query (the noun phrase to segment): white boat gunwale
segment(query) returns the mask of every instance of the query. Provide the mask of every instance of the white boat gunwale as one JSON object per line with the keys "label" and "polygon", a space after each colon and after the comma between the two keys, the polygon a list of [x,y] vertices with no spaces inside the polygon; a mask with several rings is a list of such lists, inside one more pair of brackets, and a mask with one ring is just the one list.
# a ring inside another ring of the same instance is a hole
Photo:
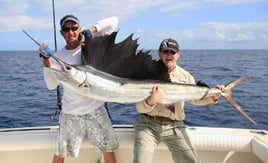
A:
{"label": "white boat gunwale", "polygon": [[[208,153],[217,152],[225,152],[230,153],[234,152],[239,153],[243,153],[247,154],[250,153],[254,155],[263,162],[268,163],[268,136],[267,131],[263,130],[242,129],[230,128],[222,128],[200,127],[189,127],[189,134],[198,152],[210,152]],[[51,150],[53,151],[55,147],[57,134],[58,130],[58,126],[46,126],[42,127],[13,128],[0,129],[0,163],[1,161],[1,155],[7,152],[14,152],[32,150]],[[120,144],[119,150],[124,150],[133,151],[133,141],[134,137],[133,132],[134,130],[132,125],[114,125],[115,132],[117,133]],[[84,141],[82,145],[82,149],[90,149],[94,150],[88,142]],[[156,148],[159,150],[165,150],[169,152],[166,146],[162,143]]]}

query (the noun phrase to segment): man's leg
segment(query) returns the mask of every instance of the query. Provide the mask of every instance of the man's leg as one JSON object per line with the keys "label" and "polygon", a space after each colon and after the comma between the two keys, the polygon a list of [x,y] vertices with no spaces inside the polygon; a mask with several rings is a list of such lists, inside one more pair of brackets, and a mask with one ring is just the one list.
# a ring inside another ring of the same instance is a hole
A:
{"label": "man's leg", "polygon": [[55,154],[53,158],[53,163],[64,163],[64,158],[67,157],[78,157],[79,155],[80,149],[85,133],[86,132],[82,129],[86,127],[84,125],[83,127],[84,117],[86,116],[80,115],[75,115],[67,114],[62,112],[61,114],[58,139],[57,141],[56,150]]}
{"label": "man's leg", "polygon": [[87,135],[90,143],[94,146],[96,150],[102,152],[104,157],[105,163],[116,163],[116,160],[114,152],[119,146],[119,141],[118,143],[117,137],[112,126],[112,124],[106,111],[103,105],[100,108],[89,114],[88,113],[87,124],[88,131]]}
{"label": "man's leg", "polygon": [[103,152],[104,159],[105,163],[116,163],[116,158],[114,152]]}
{"label": "man's leg", "polygon": [[185,162],[190,163],[200,163],[200,161],[198,155],[195,150],[193,145],[187,132],[187,129],[182,122],[176,122],[172,124],[166,126],[163,136],[163,140],[168,147],[171,152],[174,162],[177,163]]}
{"label": "man's leg", "polygon": [[139,115],[136,122],[135,121],[134,142],[134,156],[133,163],[152,163],[154,152],[159,140],[158,134],[161,133],[161,130],[158,130],[161,128],[159,124],[155,122],[143,115]]}
{"label": "man's leg", "polygon": [[53,163],[64,163],[64,158],[56,155],[54,155],[53,159]]}

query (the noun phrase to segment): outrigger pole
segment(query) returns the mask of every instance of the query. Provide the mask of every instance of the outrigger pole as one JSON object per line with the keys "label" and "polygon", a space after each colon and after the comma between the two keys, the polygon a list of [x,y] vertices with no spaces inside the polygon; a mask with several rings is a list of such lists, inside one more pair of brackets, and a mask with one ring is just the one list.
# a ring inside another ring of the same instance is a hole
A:
{"label": "outrigger pole", "polygon": [[57,44],[56,33],[56,29],[55,16],[55,11],[54,0],[52,0],[53,16],[53,20],[54,34],[54,38],[55,52],[57,52]]}
{"label": "outrigger pole", "polygon": [[[52,0],[53,17],[53,22],[54,36],[54,40],[55,52],[57,52],[57,39],[56,30],[55,15],[55,9],[54,0]],[[60,92],[60,87],[58,84],[57,89],[57,106],[55,115],[59,114],[61,110],[62,106],[62,98]],[[52,115],[50,115],[50,119],[53,120],[54,118],[54,116]]]}

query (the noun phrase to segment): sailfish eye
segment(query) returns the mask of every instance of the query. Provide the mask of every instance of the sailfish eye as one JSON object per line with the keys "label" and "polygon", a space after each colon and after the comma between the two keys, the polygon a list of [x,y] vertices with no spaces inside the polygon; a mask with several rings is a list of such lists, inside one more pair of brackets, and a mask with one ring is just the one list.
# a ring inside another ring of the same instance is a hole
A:
{"label": "sailfish eye", "polygon": [[71,70],[71,67],[67,66],[66,67],[67,70]]}

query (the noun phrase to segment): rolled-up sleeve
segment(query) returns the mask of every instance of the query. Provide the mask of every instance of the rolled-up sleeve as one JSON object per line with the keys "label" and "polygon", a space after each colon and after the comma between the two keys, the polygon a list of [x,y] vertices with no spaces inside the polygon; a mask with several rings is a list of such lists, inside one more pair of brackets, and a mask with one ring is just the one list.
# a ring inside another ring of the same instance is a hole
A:
{"label": "rolled-up sleeve", "polygon": [[136,104],[136,108],[139,113],[148,113],[152,111],[155,107],[157,105],[152,105],[152,106],[147,104],[146,101],[140,101],[142,102],[137,102]]}
{"label": "rolled-up sleeve", "polygon": [[96,25],[94,26],[97,28],[97,32],[93,35],[94,37],[107,35],[111,34],[115,30],[118,25],[118,21],[119,21],[117,17],[111,17],[98,21]]}

